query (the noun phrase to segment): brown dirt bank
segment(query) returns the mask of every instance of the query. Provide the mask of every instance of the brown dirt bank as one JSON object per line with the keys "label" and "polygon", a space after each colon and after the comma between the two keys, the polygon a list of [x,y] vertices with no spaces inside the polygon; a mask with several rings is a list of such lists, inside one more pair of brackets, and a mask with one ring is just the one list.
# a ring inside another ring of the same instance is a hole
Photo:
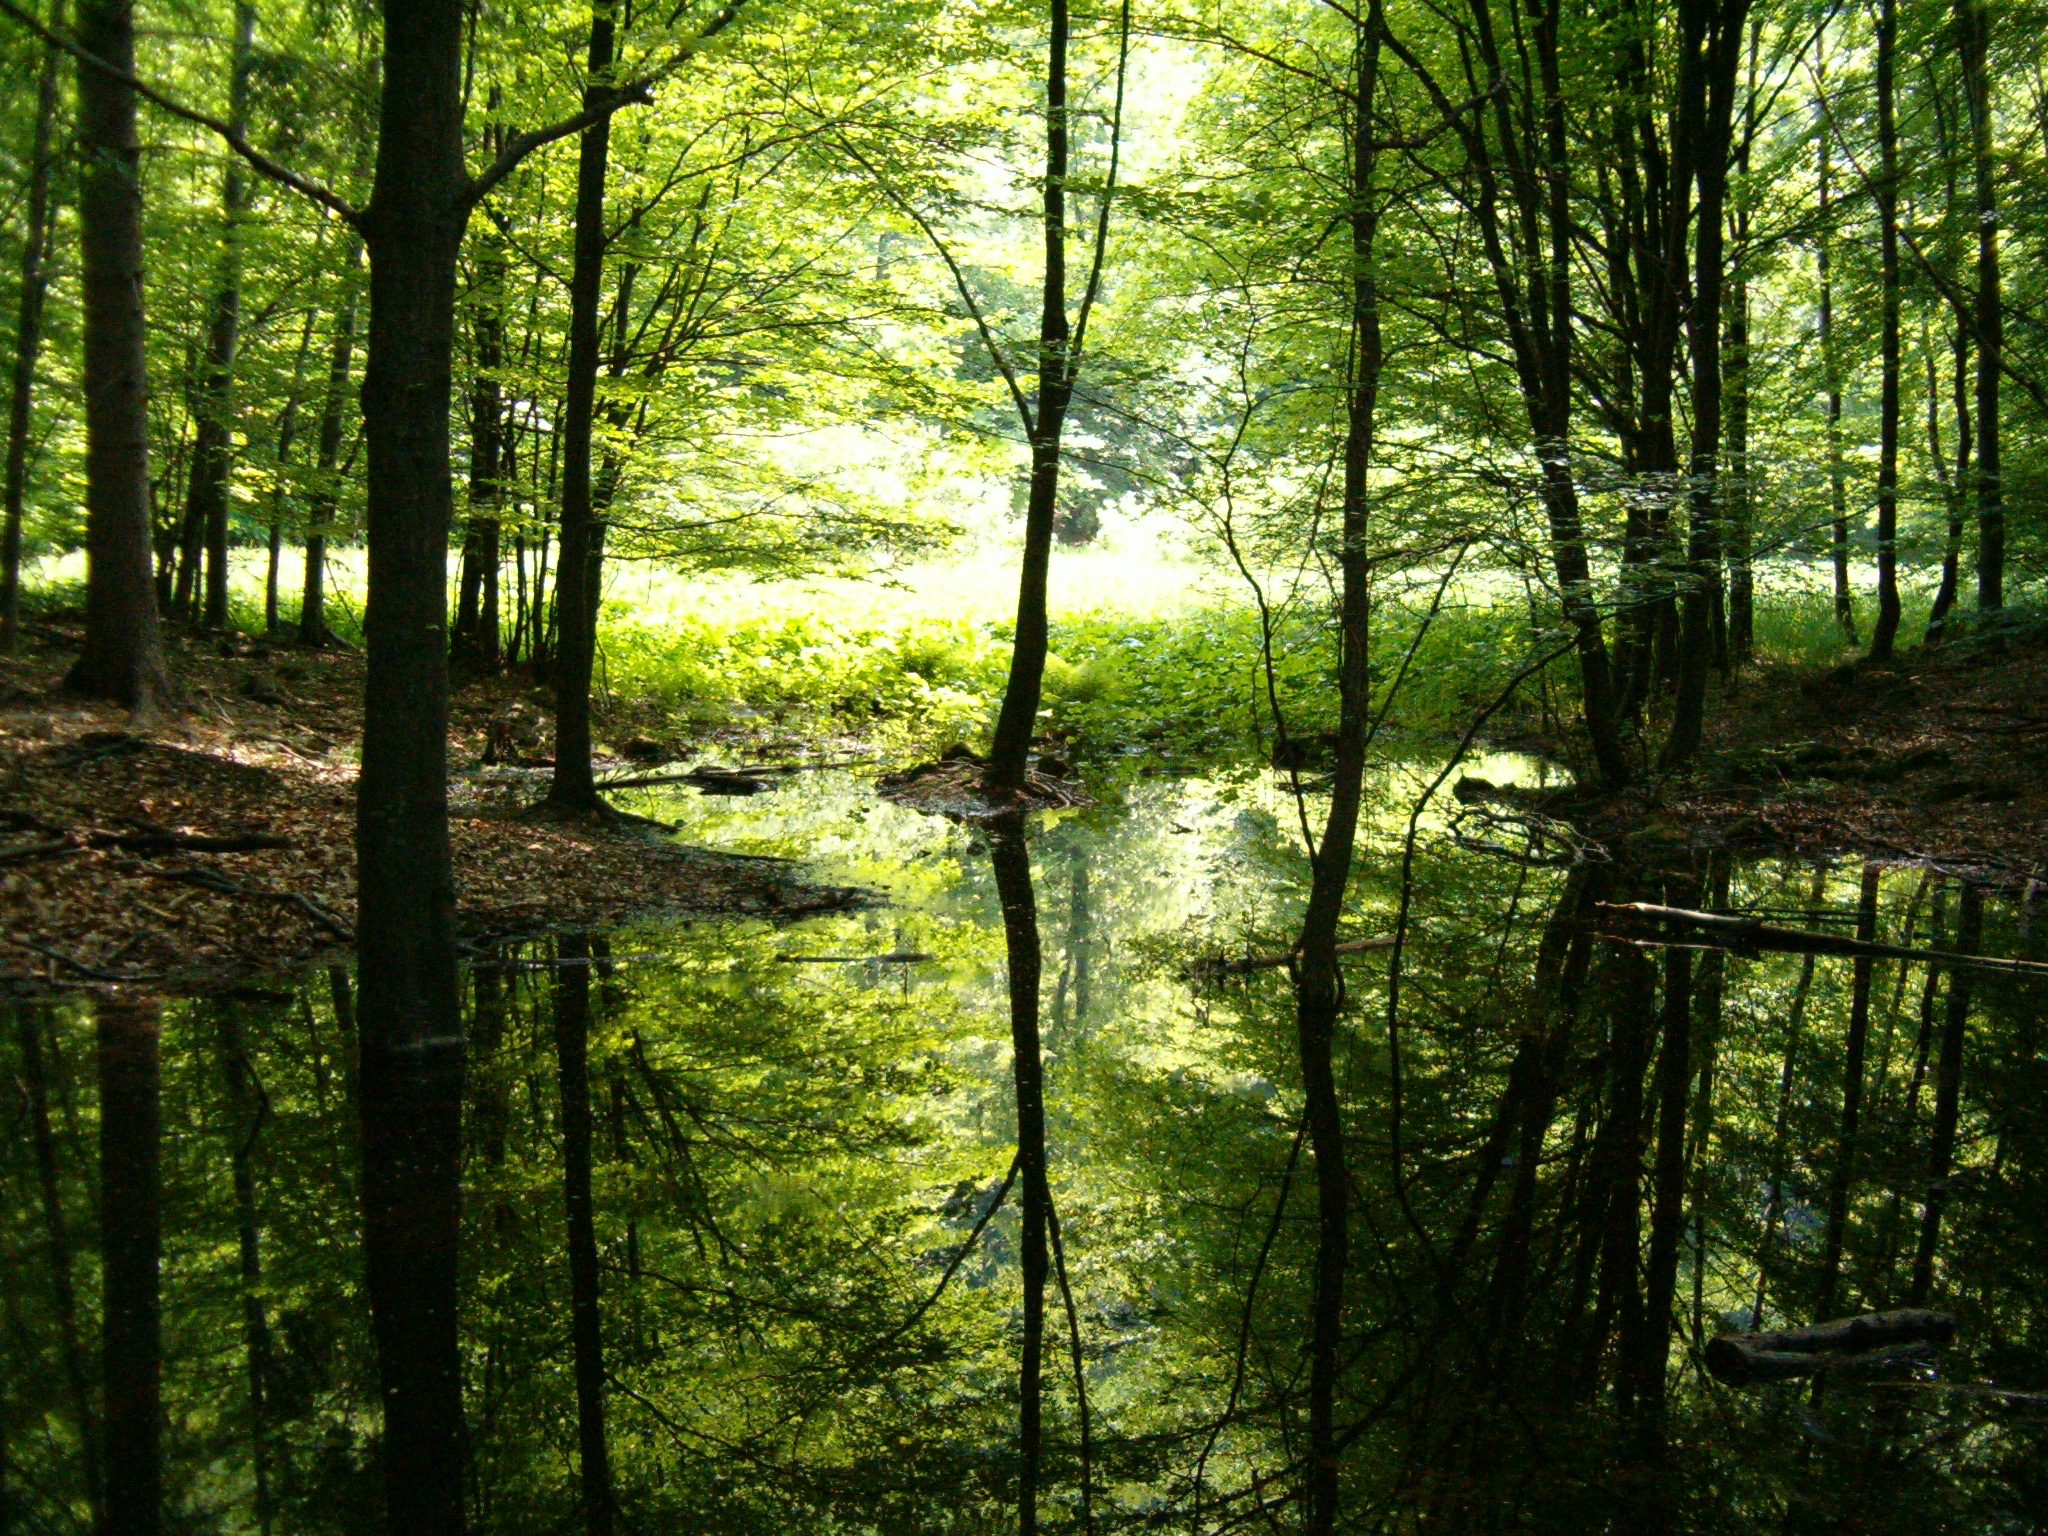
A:
{"label": "brown dirt bank", "polygon": [[[172,671],[184,693],[184,715],[132,733],[123,712],[65,696],[57,687],[78,639],[68,624],[34,624],[20,654],[0,661],[0,990],[19,993],[122,980],[193,989],[294,968],[346,949],[354,917],[353,828],[361,664],[354,656],[290,652],[220,656],[217,646],[173,639]],[[864,893],[807,885],[794,865],[686,848],[646,827],[567,824],[522,816],[535,784],[451,783],[451,833],[462,935],[471,943],[552,929],[599,928],[653,913],[778,916],[857,905]],[[490,719],[515,691],[510,684],[458,700],[450,763],[475,763]]]}

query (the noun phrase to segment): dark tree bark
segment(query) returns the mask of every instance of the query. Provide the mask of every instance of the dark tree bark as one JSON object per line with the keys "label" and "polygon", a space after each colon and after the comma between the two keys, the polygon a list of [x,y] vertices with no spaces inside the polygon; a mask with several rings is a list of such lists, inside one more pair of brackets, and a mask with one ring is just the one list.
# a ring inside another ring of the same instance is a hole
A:
{"label": "dark tree bark", "polygon": [[1895,114],[1896,0],[1880,0],[1877,28],[1876,89],[1879,171],[1873,190],[1880,228],[1881,336],[1880,449],[1877,482],[1878,608],[1868,656],[1876,662],[1891,660],[1902,613],[1897,578],[1898,501],[1897,482],[1901,371],[1897,137]]}
{"label": "dark tree bark", "polygon": [[162,1529],[160,1280],[161,1226],[159,1159],[159,1007],[155,1000],[100,998],[95,1001],[100,1102],[100,1215],[103,1294],[102,1317],[106,1536],[154,1536]]}
{"label": "dark tree bark", "polygon": [[[14,359],[4,475],[4,524],[0,524],[0,655],[12,649],[18,632],[25,489],[36,366],[40,349],[44,305],[48,281],[45,269],[51,242],[50,195],[58,101],[58,49],[45,46],[38,80],[37,107],[29,168],[16,315]],[[62,0],[52,0],[53,22],[62,27]]]}
{"label": "dark tree bark", "polygon": [[48,1079],[44,1061],[41,1011],[24,1003],[15,1009],[21,1060],[21,1080],[30,1117],[52,1303],[71,1414],[80,1445],[87,1501],[96,1529],[104,1518],[99,1425],[94,1409],[79,1326],[70,1235],[64,1212],[56,1141],[50,1117]]}
{"label": "dark tree bark", "polygon": [[359,274],[364,244],[359,234],[352,233],[341,279],[341,292],[335,310],[319,436],[314,487],[308,499],[301,603],[297,636],[300,645],[316,648],[326,645],[330,637],[324,614],[326,548],[339,498],[341,450],[350,395],[349,384],[355,342]]}
{"label": "dark tree bark", "polygon": [[[83,65],[77,71],[81,254],[83,266],[88,564],[85,644],[65,683],[73,691],[122,703],[146,717],[168,698],[152,574],[139,146],[132,88]],[[80,0],[77,39],[91,54],[123,72],[133,72],[133,0]]]}
{"label": "dark tree bark", "polygon": [[1024,1289],[1019,1388],[1018,1529],[1021,1536],[1037,1536],[1042,1465],[1042,1404],[1045,1295],[1049,1264],[1047,1226],[1050,1203],[1045,1133],[1043,1067],[1039,1022],[1042,959],[1029,854],[1022,817],[1013,813],[990,824],[988,841],[1004,922],[1013,1049],[1013,1074],[1017,1119],[1017,1159],[1021,1198],[1020,1256]]}
{"label": "dark tree bark", "polygon": [[1719,472],[1722,420],[1721,328],[1726,192],[1733,133],[1733,108],[1748,0],[1688,0],[1680,12],[1689,35],[1685,44],[1692,72],[1702,77],[1693,88],[1701,118],[1696,175],[1698,187],[1693,292],[1687,320],[1693,415],[1686,584],[1681,609],[1677,685],[1671,730],[1662,756],[1666,767],[1685,761],[1698,749],[1703,729],[1707,675],[1713,660],[1712,622],[1720,590],[1722,500]]}
{"label": "dark tree bark", "polygon": [[[1947,1197],[1947,1181],[1952,1170],[1960,1108],[1960,1091],[1966,1031],[1971,1001],[1971,977],[1968,968],[1958,966],[1950,971],[1936,1077],[1936,1093],[1921,1223],[1911,1283],[1911,1306],[1923,1306],[1932,1289],[1934,1264]],[[1957,953],[1975,953],[1982,938],[1983,895],[1980,887],[1965,882],[1961,888],[1955,945]]]}
{"label": "dark tree bark", "polygon": [[555,969],[554,998],[573,1346],[577,1407],[581,1505],[586,1536],[609,1536],[614,1524],[614,1507],[606,1435],[599,1271],[592,1192],[592,1121],[588,1064],[588,1041],[591,1019],[589,991],[591,946],[585,935],[565,935],[559,944],[560,959],[571,962]]}
{"label": "dark tree bark", "polygon": [[1733,664],[1740,666],[1754,658],[1753,472],[1749,456],[1750,394],[1749,244],[1751,223],[1750,154],[1755,131],[1757,27],[1752,26],[1744,97],[1744,123],[1737,156],[1737,191],[1731,224],[1735,247],[1725,299],[1726,329],[1723,364],[1727,440],[1725,485],[1728,579],[1728,647]]}
{"label": "dark tree bark", "polygon": [[[548,798],[550,803],[577,812],[599,807],[591,769],[590,691],[595,658],[596,612],[600,592],[603,531],[592,506],[592,445],[596,382],[600,364],[599,310],[606,242],[604,207],[608,162],[609,118],[584,129],[580,143],[574,222],[574,258],[569,287],[570,315],[562,443],[563,465],[556,589],[558,636],[553,672],[556,708],[553,774]],[[610,88],[614,54],[613,0],[594,0],[591,12],[584,105],[593,106]]]}
{"label": "dark tree bark", "polygon": [[[503,465],[504,403],[499,371],[503,364],[503,295],[506,267],[501,243],[492,231],[479,242],[473,298],[473,378],[470,403],[469,515],[462,560],[456,620],[451,637],[451,664],[460,676],[494,676],[500,667],[498,580],[501,560],[499,515],[505,469]],[[501,135],[495,124],[485,137],[486,146],[495,150]],[[496,111],[500,100],[494,87],[491,106]]]}
{"label": "dark tree bark", "polygon": [[385,9],[382,99],[373,194],[361,222],[370,260],[368,347],[362,399],[368,462],[367,668],[357,815],[359,1015],[365,1245],[384,1414],[382,1453],[388,1517],[392,1530],[446,1536],[464,1530],[465,1442],[456,1310],[459,1232],[460,1117],[464,1063],[446,810],[446,551],[452,500],[448,430],[456,257],[471,203],[462,155],[461,60],[464,10],[457,0],[420,0]]}
{"label": "dark tree bark", "polygon": [[[1836,1309],[1848,1207],[1855,1176],[1874,963],[1867,955],[1853,960],[1852,1003],[1845,1052],[1841,1122],[1826,1214],[1822,1268],[1815,1317],[1830,1317]],[[1859,892],[1856,938],[1863,942],[1875,943],[1880,867],[1872,862],[1864,865]]]}
{"label": "dark tree bark", "polygon": [[[1785,1047],[1779,1082],[1768,1171],[1769,1189],[1757,1259],[1758,1276],[1750,1327],[1762,1328],[1771,1261],[1785,1207],[1791,1106],[1805,1014],[1808,1006],[1815,967],[1814,956],[1805,955],[1788,1013]],[[1824,867],[1816,869],[1810,901],[1817,906],[1825,892],[1826,875]]]}
{"label": "dark tree bark", "polygon": [[2005,552],[2000,405],[2001,370],[2003,358],[2003,311],[1999,257],[1993,107],[1989,59],[1990,19],[1985,0],[1957,0],[1956,10],[1970,129],[1977,253],[1975,308],[1976,405],[1977,608],[1985,612],[2002,608]]}
{"label": "dark tree bark", "polygon": [[1644,1090],[1655,1026],[1655,966],[1644,954],[1616,946],[1606,957],[1605,993],[1609,1016],[1603,1115],[1593,1150],[1591,1213],[1600,1253],[1593,1326],[1582,1339],[1576,1377],[1582,1390],[1597,1382],[1600,1358],[1610,1334],[1618,1333],[1620,1342],[1617,1396],[1625,1411],[1633,1411],[1639,1377],[1634,1363],[1642,1357],[1643,1297],[1639,1275],[1644,1126]]}
{"label": "dark tree bark", "polygon": [[[228,492],[233,460],[233,378],[238,348],[242,273],[242,227],[249,202],[242,158],[229,154],[223,174],[220,270],[212,304],[203,365],[192,397],[197,426],[185,524],[203,537],[206,571],[202,626],[209,631],[228,626]],[[239,134],[245,132],[255,14],[249,0],[236,0],[228,124]]]}
{"label": "dark tree bark", "polygon": [[1312,880],[1294,971],[1298,1055],[1303,1076],[1305,1123],[1316,1171],[1317,1237],[1311,1317],[1306,1531],[1323,1536],[1335,1530],[1340,1494],[1336,1413],[1349,1226],[1349,1180],[1343,1124],[1332,1055],[1344,992],[1336,946],[1354,859],[1370,713],[1369,651],[1371,590],[1369,477],[1383,352],[1374,254],[1379,213],[1376,188],[1376,98],[1382,37],[1378,3],[1354,36],[1346,220],[1350,237],[1343,489],[1339,551],[1339,725],[1331,800],[1320,843],[1311,850]]}
{"label": "dark tree bark", "polygon": [[238,1259],[252,1458],[254,1515],[261,1536],[268,1536],[273,1525],[268,1399],[272,1357],[268,1316],[262,1293],[261,1233],[254,1162],[255,1145],[268,1115],[268,1102],[254,1074],[233,1002],[217,1005],[220,1056],[229,1114],[227,1132],[236,1214]]}
{"label": "dark tree bark", "polygon": [[1661,1038],[1654,1080],[1657,1109],[1657,1132],[1652,1175],[1649,1246],[1645,1268],[1642,1324],[1635,1354],[1635,1396],[1644,1458],[1655,1475],[1663,1456],[1666,1379],[1678,1263],[1684,1227],[1688,1106],[1692,1081],[1693,956],[1690,950],[1674,947],[1665,951]]}

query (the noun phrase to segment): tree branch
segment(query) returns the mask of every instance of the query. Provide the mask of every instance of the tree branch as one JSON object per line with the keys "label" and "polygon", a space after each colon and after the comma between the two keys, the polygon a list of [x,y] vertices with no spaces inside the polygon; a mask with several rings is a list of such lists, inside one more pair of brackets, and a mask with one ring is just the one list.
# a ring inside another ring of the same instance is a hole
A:
{"label": "tree branch", "polygon": [[211,131],[264,176],[334,211],[360,229],[363,212],[323,184],[277,162],[253,146],[242,133],[221,120],[188,107],[148,85],[129,72],[123,71],[53,30],[9,0],[0,0],[0,11],[30,31],[47,44],[67,54],[81,64],[131,89],[136,95],[176,117]]}

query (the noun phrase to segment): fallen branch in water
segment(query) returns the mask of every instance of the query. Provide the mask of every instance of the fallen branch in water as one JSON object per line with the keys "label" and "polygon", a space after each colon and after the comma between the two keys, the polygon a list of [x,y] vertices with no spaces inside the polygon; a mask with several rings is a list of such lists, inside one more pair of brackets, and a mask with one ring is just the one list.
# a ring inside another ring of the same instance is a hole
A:
{"label": "fallen branch in water", "polygon": [[[2048,975],[2048,963],[1897,946],[1832,934],[1765,924],[1749,918],[1643,903],[1601,903],[1595,903],[1596,910],[1621,918],[1660,921],[1691,930],[1705,941],[1703,947],[1722,948],[1738,954],[1783,953],[1897,959],[1950,967],[2029,975]],[[1658,943],[1663,941],[1642,934],[1599,932],[1597,936],[1627,943]]]}
{"label": "fallen branch in water", "polygon": [[870,955],[807,955],[779,954],[774,957],[775,963],[799,964],[857,964],[861,963],[900,964],[928,962],[937,958],[934,954],[902,951]]}
{"label": "fallen branch in water", "polygon": [[[1291,966],[1299,957],[1298,949],[1286,952],[1233,958],[1222,956],[1206,957],[1195,961],[1186,967],[1186,974],[1192,977],[1208,978],[1248,974],[1258,970]],[[1339,942],[1333,951],[1338,957],[1391,948],[1395,941],[1390,934]]]}

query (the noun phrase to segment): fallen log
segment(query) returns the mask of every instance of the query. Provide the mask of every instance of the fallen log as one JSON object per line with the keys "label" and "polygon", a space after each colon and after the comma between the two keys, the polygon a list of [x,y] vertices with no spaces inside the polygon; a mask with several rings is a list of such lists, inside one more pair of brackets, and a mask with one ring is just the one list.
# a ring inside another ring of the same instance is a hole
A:
{"label": "fallen log", "polygon": [[[1990,971],[2005,974],[2048,975],[2048,963],[1885,944],[1841,935],[1769,925],[1750,918],[1643,903],[1598,903],[1594,908],[1623,920],[1648,919],[1687,929],[1711,946],[1747,956],[1766,952],[1894,959],[1947,967]],[[1634,943],[1659,941],[1637,933],[1600,933],[1596,936]]]}
{"label": "fallen log", "polygon": [[1949,1314],[1922,1309],[1899,1309],[1789,1329],[1721,1334],[1707,1342],[1704,1353],[1708,1372],[1717,1380],[1735,1386],[1838,1372],[1871,1373],[1928,1359],[1936,1348],[1953,1340],[1957,1320]]}
{"label": "fallen log", "polygon": [[145,830],[127,833],[96,831],[88,835],[90,846],[140,853],[179,851],[222,853],[285,849],[291,845],[286,838],[273,834],[241,834],[216,836]]}
{"label": "fallen log", "polygon": [[775,963],[798,964],[853,964],[866,963],[889,964],[907,964],[928,962],[938,958],[931,953],[898,951],[871,955],[809,955],[779,954],[774,957]]}

